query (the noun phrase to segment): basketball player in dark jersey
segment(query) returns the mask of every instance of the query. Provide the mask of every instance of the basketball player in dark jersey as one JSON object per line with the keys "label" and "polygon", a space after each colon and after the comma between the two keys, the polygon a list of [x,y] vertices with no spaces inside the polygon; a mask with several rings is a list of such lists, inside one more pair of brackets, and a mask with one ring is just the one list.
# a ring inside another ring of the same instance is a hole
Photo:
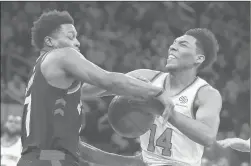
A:
{"label": "basketball player in dark jersey", "polygon": [[[22,156],[17,166],[35,166],[64,165],[62,166],[78,165],[79,153],[79,149],[88,150],[89,146],[83,143],[79,143],[79,131],[81,127],[81,112],[80,91],[82,83],[87,83],[110,91],[116,94],[130,96],[138,98],[158,98],[166,107],[166,114],[168,111],[169,101],[164,98],[166,92],[161,88],[152,85],[135,78],[119,73],[105,71],[89,61],[79,52],[80,43],[77,39],[77,34],[72,17],[65,11],[61,12],[57,11],[52,11],[42,14],[38,20],[34,24],[32,31],[32,44],[40,51],[40,55],[36,62],[30,77],[26,91],[22,125]],[[108,166],[116,165],[116,163],[109,163]]]}

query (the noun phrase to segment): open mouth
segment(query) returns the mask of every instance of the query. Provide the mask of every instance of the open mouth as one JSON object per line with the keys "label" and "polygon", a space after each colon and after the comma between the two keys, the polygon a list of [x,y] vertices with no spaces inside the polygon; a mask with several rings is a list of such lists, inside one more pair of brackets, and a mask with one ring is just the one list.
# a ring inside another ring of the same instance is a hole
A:
{"label": "open mouth", "polygon": [[175,58],[177,57],[172,54],[169,54],[168,58],[169,60],[173,59],[177,59]]}

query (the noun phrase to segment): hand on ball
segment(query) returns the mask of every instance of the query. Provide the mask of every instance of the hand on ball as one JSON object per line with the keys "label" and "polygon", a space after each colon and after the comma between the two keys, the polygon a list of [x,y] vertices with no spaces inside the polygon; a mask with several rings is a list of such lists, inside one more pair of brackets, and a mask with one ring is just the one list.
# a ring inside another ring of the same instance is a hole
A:
{"label": "hand on ball", "polygon": [[163,125],[165,125],[167,122],[170,116],[171,116],[175,106],[170,97],[169,93],[165,90],[162,95],[161,94],[158,98],[162,103],[165,107],[164,111],[163,112],[162,116],[164,119]]}

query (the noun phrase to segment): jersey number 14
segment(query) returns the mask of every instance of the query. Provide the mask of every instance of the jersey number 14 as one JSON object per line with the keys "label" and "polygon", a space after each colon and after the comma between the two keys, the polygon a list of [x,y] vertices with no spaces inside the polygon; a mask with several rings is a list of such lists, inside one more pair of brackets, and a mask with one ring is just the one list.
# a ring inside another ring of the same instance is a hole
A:
{"label": "jersey number 14", "polygon": [[157,125],[155,124],[153,124],[150,129],[150,135],[149,142],[147,150],[151,152],[154,152],[155,150],[155,146],[161,147],[163,148],[162,153],[162,155],[167,156],[171,156],[171,149],[172,145],[171,141],[172,135],[172,129],[168,128],[158,137],[156,141],[156,145],[154,145],[156,131]]}

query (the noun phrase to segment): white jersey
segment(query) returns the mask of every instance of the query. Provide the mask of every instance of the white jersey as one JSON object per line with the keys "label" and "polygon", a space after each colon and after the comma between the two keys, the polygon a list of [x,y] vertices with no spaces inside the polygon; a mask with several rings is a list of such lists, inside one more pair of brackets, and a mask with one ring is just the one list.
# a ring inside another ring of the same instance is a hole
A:
{"label": "white jersey", "polygon": [[[164,126],[162,126],[163,121],[163,117],[156,117],[155,121],[150,130],[140,137],[140,141],[142,150],[142,156],[145,163],[149,166],[158,166],[171,164],[173,166],[201,166],[201,160],[204,150],[203,146],[193,141],[186,136],[182,133],[175,127],[172,124],[168,123]],[[194,118],[193,111],[193,103],[199,89],[204,86],[209,84],[201,78],[197,77],[195,81],[190,85],[178,94],[171,99],[175,105],[175,110],[190,118]],[[154,80],[153,84],[162,88],[165,81],[164,81],[168,75],[168,73],[164,73]]]}
{"label": "white jersey", "polygon": [[19,138],[17,142],[14,144],[8,147],[6,147],[1,144],[1,165],[8,166],[16,166],[21,156],[22,146],[21,142],[21,138]]}

